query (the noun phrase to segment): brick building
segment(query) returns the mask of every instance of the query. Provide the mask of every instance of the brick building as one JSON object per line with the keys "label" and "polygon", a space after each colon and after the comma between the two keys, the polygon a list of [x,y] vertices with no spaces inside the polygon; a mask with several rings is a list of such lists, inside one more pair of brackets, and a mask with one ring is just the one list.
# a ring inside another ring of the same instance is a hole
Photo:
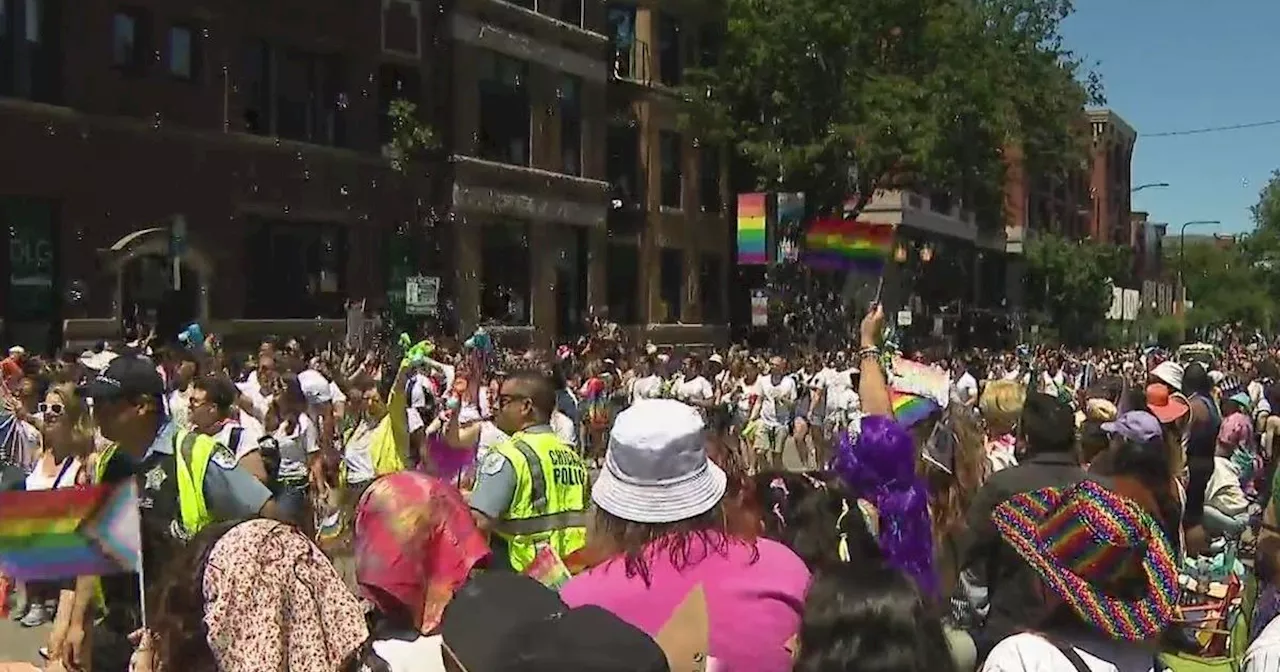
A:
{"label": "brick building", "polygon": [[677,117],[680,102],[674,91],[683,84],[686,68],[711,67],[718,55],[724,19],[705,12],[703,4],[652,0],[609,3],[606,8],[613,47],[609,92],[608,171],[612,200],[608,222],[607,267],[608,304],[612,320],[643,327],[654,340],[689,342],[717,342],[726,335],[731,239],[728,184],[728,155],[725,148],[700,142],[695,135],[681,130]]}
{"label": "brick building", "polygon": [[609,52],[603,6],[587,0],[459,0],[447,17],[451,45],[451,80],[437,89],[452,93],[449,115],[449,163],[452,173],[448,207],[451,212],[458,316],[465,327],[483,319],[542,342],[580,330],[589,306],[604,306],[606,218],[609,195],[605,164],[607,61]]}
{"label": "brick building", "polygon": [[[203,4],[190,0],[139,0],[73,5],[67,0],[0,0],[0,138],[12,158],[3,169],[0,216],[8,225],[8,280],[0,288],[7,339],[36,347],[113,334],[128,315],[165,306],[224,331],[305,329],[340,317],[346,297],[393,300],[409,272],[441,276],[444,315],[466,329],[483,320],[541,342],[578,330],[589,307],[608,305],[606,265],[625,262],[609,245],[610,163],[606,157],[610,97],[619,83],[605,7],[589,0],[386,0],[319,7],[297,0]],[[613,283],[654,306],[668,246],[682,252],[677,281],[696,288],[712,230],[687,241],[681,216],[660,210],[655,189],[651,210],[664,229],[639,228],[638,267],[630,278],[614,274]],[[391,171],[381,149],[392,134],[387,109],[396,98],[414,102],[440,143],[401,174]],[[692,139],[682,138],[677,172],[690,195],[699,187]],[[171,224],[183,221],[181,291],[171,293]],[[701,293],[682,285],[678,320],[703,320]],[[636,157],[658,143],[659,129],[643,111],[645,133],[635,141]],[[674,112],[638,94],[637,110],[663,109],[669,126]],[[632,315],[639,325],[664,317],[648,307]],[[646,162],[643,169],[654,182],[672,173]],[[702,201],[689,197],[678,212],[701,208]],[[728,238],[722,224],[718,250],[723,260]]]}
{"label": "brick building", "polygon": [[[378,2],[319,5],[300,1],[200,3],[189,0],[77,3],[66,0],[0,0],[0,143],[10,158],[0,170],[0,213],[7,225],[7,280],[0,287],[8,341],[53,348],[64,336],[106,336],[130,313],[151,311],[163,302],[187,316],[217,323],[233,318],[338,318],[345,297],[385,294],[385,251],[392,232],[423,216],[421,203],[433,200],[429,183],[392,174],[379,154],[389,91],[379,89],[380,66],[393,59],[417,68],[430,61],[425,53],[392,55],[383,48],[384,14]],[[170,297],[169,226],[178,216],[187,223],[180,293]],[[435,42],[427,13],[420,13],[418,46]]]}

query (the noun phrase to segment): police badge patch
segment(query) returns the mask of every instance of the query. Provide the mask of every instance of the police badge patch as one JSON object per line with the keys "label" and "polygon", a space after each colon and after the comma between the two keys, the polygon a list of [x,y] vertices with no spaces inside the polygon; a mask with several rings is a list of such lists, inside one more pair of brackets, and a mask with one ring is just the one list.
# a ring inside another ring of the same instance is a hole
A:
{"label": "police badge patch", "polygon": [[487,454],[483,459],[480,470],[483,475],[493,476],[499,473],[503,466],[505,459],[500,453],[493,451]]}
{"label": "police badge patch", "polygon": [[214,450],[211,455],[211,461],[219,467],[225,470],[231,470],[235,468],[237,463],[235,456],[228,448],[219,444]]}
{"label": "police badge patch", "polygon": [[167,475],[162,466],[158,465],[149,470],[145,475],[144,490],[155,491],[160,489],[167,477]]}

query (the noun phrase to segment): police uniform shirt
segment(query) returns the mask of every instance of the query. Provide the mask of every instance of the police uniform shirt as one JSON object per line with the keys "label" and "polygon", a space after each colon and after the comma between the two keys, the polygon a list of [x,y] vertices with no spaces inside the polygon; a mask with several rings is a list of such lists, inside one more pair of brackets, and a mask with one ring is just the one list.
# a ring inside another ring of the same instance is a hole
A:
{"label": "police uniform shirt", "polygon": [[[103,483],[118,483],[132,477],[138,478],[143,537],[143,559],[149,575],[154,577],[163,567],[162,562],[187,535],[177,521],[180,514],[175,473],[174,444],[179,429],[176,423],[168,420],[158,433],[142,459],[136,462],[118,449],[104,466],[102,477]],[[226,446],[219,445],[212,455],[204,477],[203,488],[206,506],[214,519],[229,520],[256,516],[271,496],[269,489],[248,472],[236,466],[236,458]],[[103,625],[107,630],[127,634],[140,626],[137,575],[121,574],[102,578],[102,589],[108,608],[108,622]]]}
{"label": "police uniform shirt", "polygon": [[[515,468],[503,454],[496,450],[489,450],[481,457],[475,485],[470,498],[470,508],[493,520],[502,520],[512,504],[517,485],[517,477]],[[549,425],[537,425],[522,430],[523,434],[556,433]]]}
{"label": "police uniform shirt", "polygon": [[[239,467],[237,457],[225,446],[219,445],[218,449],[214,451],[204,478],[203,488],[206,505],[213,519],[226,520],[257,516],[271,496],[270,490],[248,471]],[[174,454],[174,443],[178,429],[176,423],[168,422],[157,435],[141,462],[145,463],[155,454],[170,456]],[[144,505],[150,491],[158,490],[162,484],[152,482],[162,474],[153,470],[143,474],[143,497]]]}

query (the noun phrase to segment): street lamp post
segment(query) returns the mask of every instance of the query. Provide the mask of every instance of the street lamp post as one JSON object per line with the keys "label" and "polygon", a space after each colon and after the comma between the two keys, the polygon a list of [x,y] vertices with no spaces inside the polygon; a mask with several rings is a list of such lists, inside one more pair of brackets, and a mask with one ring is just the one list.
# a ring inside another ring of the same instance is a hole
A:
{"label": "street lamp post", "polygon": [[1191,226],[1218,225],[1222,223],[1217,220],[1194,220],[1183,223],[1180,228],[1179,237],[1178,284],[1179,292],[1179,304],[1180,312],[1185,312],[1185,296],[1184,273],[1185,249],[1185,237],[1186,229]]}
{"label": "street lamp post", "polygon": [[1140,185],[1131,189],[1131,193],[1135,193],[1149,188],[1166,188],[1170,186],[1169,183],[1161,182],[1157,182],[1155,183],[1148,183]]}

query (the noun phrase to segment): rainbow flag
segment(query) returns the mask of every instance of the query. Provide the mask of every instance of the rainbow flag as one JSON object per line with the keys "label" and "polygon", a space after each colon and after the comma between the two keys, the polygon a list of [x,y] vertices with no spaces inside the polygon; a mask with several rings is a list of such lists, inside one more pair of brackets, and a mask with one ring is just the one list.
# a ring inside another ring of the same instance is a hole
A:
{"label": "rainbow flag", "polygon": [[739,265],[764,265],[768,263],[766,237],[766,193],[747,193],[738,195],[737,230],[737,259]]}
{"label": "rainbow flag", "polygon": [[141,560],[139,499],[136,481],[130,480],[123,484],[39,491],[0,493],[0,572],[18,581],[56,580],[83,576],[98,576],[138,571]]}
{"label": "rainbow flag", "polygon": [[857,270],[874,274],[880,274],[891,252],[894,236],[894,225],[836,218],[828,218],[815,221],[810,226],[805,236],[806,248],[803,260],[811,267],[826,270]]}
{"label": "rainbow flag", "polygon": [[900,425],[909,429],[923,421],[941,408],[937,403],[925,397],[912,394],[903,393],[891,390],[890,394],[893,416]]}

